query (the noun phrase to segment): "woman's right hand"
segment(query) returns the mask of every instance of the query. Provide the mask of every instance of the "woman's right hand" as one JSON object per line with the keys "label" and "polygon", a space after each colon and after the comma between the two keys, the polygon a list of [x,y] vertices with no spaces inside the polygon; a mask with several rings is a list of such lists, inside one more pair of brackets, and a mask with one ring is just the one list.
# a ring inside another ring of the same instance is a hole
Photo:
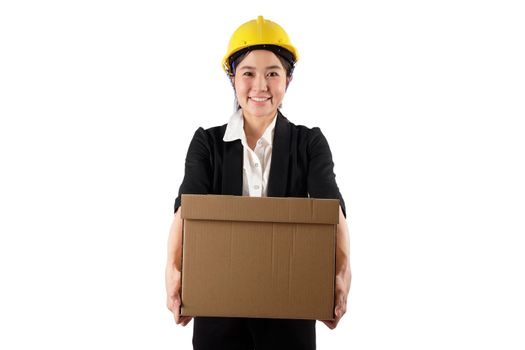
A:
{"label": "woman's right hand", "polygon": [[166,269],[166,282],[167,302],[167,306],[169,310],[173,313],[176,324],[181,324],[179,325],[186,326],[192,319],[192,317],[186,316],[181,316],[180,313],[181,300],[180,296],[181,284],[181,273],[173,266],[168,266]]}
{"label": "woman's right hand", "polygon": [[181,262],[182,240],[182,222],[180,210],[177,210],[174,216],[169,235],[168,242],[168,255],[165,274],[166,281],[167,303],[168,309],[173,313],[176,324],[179,324],[185,326],[191,321],[192,317],[184,316],[180,316],[181,298],[180,294],[181,290]]}

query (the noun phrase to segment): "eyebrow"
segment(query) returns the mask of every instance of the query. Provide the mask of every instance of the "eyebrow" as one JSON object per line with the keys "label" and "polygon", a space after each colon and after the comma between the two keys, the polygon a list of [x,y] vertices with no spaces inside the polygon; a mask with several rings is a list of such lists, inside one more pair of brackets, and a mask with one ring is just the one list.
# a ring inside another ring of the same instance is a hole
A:
{"label": "eyebrow", "polygon": [[[284,71],[284,68],[278,65],[273,65],[265,68],[266,70],[277,69],[283,69]],[[252,66],[242,66],[237,69],[255,70],[256,68]]]}

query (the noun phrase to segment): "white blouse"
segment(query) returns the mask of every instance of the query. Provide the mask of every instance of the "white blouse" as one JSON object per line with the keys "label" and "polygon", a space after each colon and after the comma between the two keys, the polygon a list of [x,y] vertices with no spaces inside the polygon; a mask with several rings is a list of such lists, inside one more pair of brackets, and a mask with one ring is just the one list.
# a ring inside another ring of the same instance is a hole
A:
{"label": "white blouse", "polygon": [[271,165],[272,147],[277,114],[273,119],[272,123],[268,126],[262,136],[257,142],[254,151],[249,147],[244,130],[244,120],[242,110],[240,109],[232,115],[227,125],[223,141],[228,142],[240,140],[243,146],[243,196],[262,197],[267,197],[267,191],[268,181]]}

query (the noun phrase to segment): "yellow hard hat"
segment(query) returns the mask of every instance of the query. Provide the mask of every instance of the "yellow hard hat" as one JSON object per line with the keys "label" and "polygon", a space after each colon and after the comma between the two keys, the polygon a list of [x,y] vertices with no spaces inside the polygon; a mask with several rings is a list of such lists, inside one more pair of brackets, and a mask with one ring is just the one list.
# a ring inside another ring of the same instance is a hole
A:
{"label": "yellow hard hat", "polygon": [[264,49],[266,44],[269,47],[277,47],[283,48],[291,54],[292,63],[297,62],[299,56],[296,48],[291,43],[289,37],[283,28],[276,23],[269,20],[265,20],[262,16],[258,16],[256,20],[252,20],[243,24],[235,31],[231,37],[226,54],[223,59],[223,68],[228,74],[232,74],[232,67],[230,67],[230,57],[236,53],[244,49],[256,46],[259,46]]}

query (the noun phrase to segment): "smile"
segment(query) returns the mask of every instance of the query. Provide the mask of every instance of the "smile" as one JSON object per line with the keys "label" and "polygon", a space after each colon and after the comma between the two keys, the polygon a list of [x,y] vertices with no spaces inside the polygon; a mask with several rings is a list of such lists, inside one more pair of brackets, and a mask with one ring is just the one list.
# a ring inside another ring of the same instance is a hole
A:
{"label": "smile", "polygon": [[249,98],[256,102],[262,102],[266,101],[270,99],[270,97],[251,97]]}

